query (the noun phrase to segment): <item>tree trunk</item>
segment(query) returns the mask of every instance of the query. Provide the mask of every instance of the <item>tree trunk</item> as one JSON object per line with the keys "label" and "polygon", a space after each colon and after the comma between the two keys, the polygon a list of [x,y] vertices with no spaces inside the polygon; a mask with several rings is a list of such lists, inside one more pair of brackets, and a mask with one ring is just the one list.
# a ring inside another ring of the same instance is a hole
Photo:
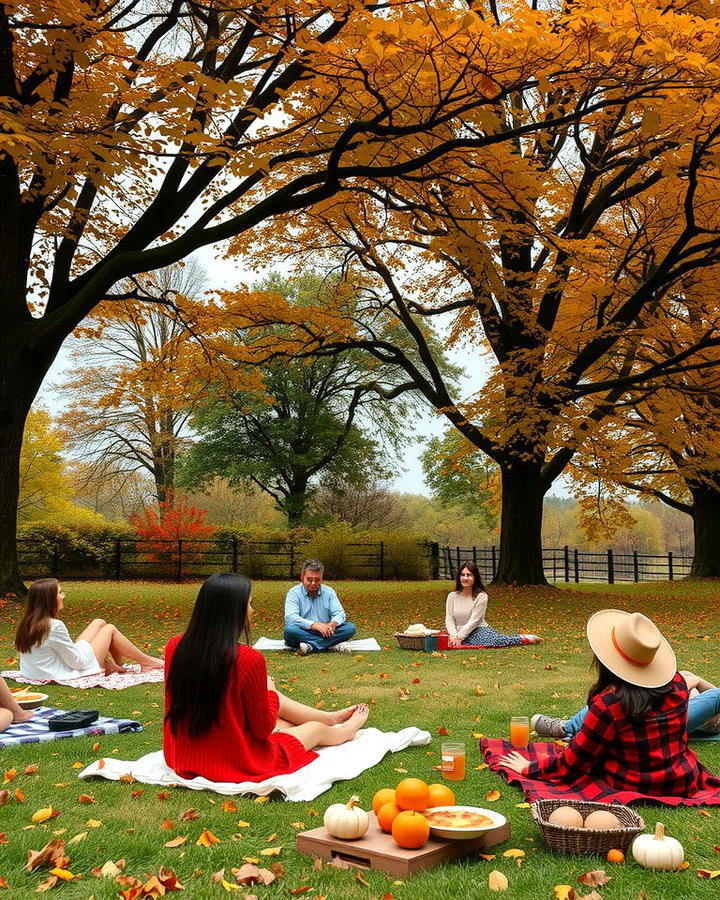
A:
{"label": "tree trunk", "polygon": [[287,491],[281,504],[278,504],[287,518],[288,526],[292,528],[302,525],[305,520],[306,509],[308,500],[307,491],[307,481],[302,481],[299,483],[295,483],[288,486]]}
{"label": "tree trunk", "polygon": [[708,483],[689,485],[693,501],[694,545],[694,556],[689,578],[720,578],[720,489]]}
{"label": "tree trunk", "polygon": [[0,596],[11,594],[21,597],[26,594],[17,559],[17,510],[19,494],[19,472],[23,435],[26,419],[40,387],[66,334],[39,334],[40,329],[37,320],[29,320],[9,327],[0,335]]}
{"label": "tree trunk", "polygon": [[493,583],[528,585],[548,585],[544,574],[542,556],[542,520],[545,489],[541,475],[541,464],[537,462],[514,462],[501,465],[502,479],[502,505],[500,551],[498,567]]}

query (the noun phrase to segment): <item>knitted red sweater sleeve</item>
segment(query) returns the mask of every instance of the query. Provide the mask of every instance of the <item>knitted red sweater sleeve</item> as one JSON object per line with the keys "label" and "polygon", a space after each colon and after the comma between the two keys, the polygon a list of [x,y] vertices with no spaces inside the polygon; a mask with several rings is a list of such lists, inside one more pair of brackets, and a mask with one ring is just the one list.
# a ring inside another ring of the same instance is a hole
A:
{"label": "knitted red sweater sleeve", "polygon": [[276,724],[279,699],[276,692],[267,690],[267,671],[265,661],[260,652],[253,652],[244,662],[246,668],[245,677],[242,687],[244,704],[249,728],[256,737],[263,739],[268,738]]}

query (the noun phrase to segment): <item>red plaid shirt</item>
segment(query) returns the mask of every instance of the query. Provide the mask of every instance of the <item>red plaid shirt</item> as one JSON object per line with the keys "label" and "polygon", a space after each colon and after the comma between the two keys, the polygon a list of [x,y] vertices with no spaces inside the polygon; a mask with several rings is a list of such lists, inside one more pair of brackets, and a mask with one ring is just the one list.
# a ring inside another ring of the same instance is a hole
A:
{"label": "red plaid shirt", "polygon": [[706,771],[699,764],[695,753],[688,747],[687,724],[688,689],[683,677],[678,672],[672,682],[674,689],[663,698],[662,705],[642,720],[628,721],[612,686],[606,689],[591,700],[583,726],[561,755],[531,763],[526,778],[555,782],[573,782],[583,775],[600,779],[617,791],[627,790],[658,797],[669,796],[688,797],[704,786]]}

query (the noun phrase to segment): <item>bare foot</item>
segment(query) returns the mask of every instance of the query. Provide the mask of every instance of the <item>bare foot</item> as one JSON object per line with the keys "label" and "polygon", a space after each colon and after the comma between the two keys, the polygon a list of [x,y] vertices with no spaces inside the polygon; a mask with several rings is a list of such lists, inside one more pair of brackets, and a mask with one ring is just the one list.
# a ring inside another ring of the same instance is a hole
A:
{"label": "bare foot", "polygon": [[349,707],[339,710],[331,714],[332,724],[342,724],[349,720],[358,707],[357,704]]}
{"label": "bare foot", "polygon": [[13,715],[13,724],[18,723],[22,723],[28,721],[33,718],[34,714],[35,714],[33,710],[27,710],[19,709],[18,712]]}
{"label": "bare foot", "polygon": [[150,662],[141,664],[141,671],[143,672],[152,671],[164,668],[164,660],[159,658],[154,658],[150,657]]}
{"label": "bare foot", "polygon": [[114,674],[126,674],[128,670],[122,666],[113,661],[109,660],[105,662],[105,674],[106,676]]}
{"label": "bare foot", "polygon": [[356,735],[358,730],[364,726],[369,716],[369,707],[365,704],[358,704],[351,715],[342,727],[347,733],[347,740],[352,740]]}
{"label": "bare foot", "polygon": [[525,640],[526,643],[530,644],[534,644],[541,643],[543,639],[537,635],[531,634],[524,634],[520,636]]}

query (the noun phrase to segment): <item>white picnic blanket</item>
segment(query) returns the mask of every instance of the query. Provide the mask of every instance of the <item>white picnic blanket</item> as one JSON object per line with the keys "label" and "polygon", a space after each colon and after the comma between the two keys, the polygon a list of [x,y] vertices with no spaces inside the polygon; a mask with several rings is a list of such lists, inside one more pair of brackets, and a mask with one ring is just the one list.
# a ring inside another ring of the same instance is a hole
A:
{"label": "white picnic blanket", "polygon": [[175,785],[197,790],[208,790],[227,795],[242,794],[268,795],[278,790],[288,800],[299,802],[310,801],[331,787],[335,781],[349,780],[375,765],[389,752],[398,752],[412,746],[424,746],[431,742],[431,734],[415,727],[407,727],[398,732],[382,732],[375,728],[361,729],[354,740],[338,746],[319,748],[317,758],[294,773],[276,776],[261,782],[217,783],[201,777],[190,779],[181,778],[165,763],[162,750],[150,753],[135,761],[124,761],[109,757],[101,761],[97,759],[78,774],[81,779],[97,776],[116,781],[128,773],[138,782],[161,785]]}
{"label": "white picnic blanket", "polygon": [[[286,645],[283,639],[273,639],[262,636],[253,645],[254,649],[261,651],[266,650],[273,650],[280,651],[293,649]],[[375,638],[352,640],[348,642],[350,647],[353,652],[380,651],[381,647]]]}
{"label": "white picnic blanket", "polygon": [[137,685],[147,683],[160,683],[164,681],[164,668],[142,671],[138,664],[128,664],[124,667],[128,670],[124,674],[115,673],[107,676],[103,673],[62,680],[33,679],[25,676],[18,670],[8,670],[0,672],[0,676],[23,684],[40,685],[54,684],[81,689],[99,687],[111,690],[120,690]]}

